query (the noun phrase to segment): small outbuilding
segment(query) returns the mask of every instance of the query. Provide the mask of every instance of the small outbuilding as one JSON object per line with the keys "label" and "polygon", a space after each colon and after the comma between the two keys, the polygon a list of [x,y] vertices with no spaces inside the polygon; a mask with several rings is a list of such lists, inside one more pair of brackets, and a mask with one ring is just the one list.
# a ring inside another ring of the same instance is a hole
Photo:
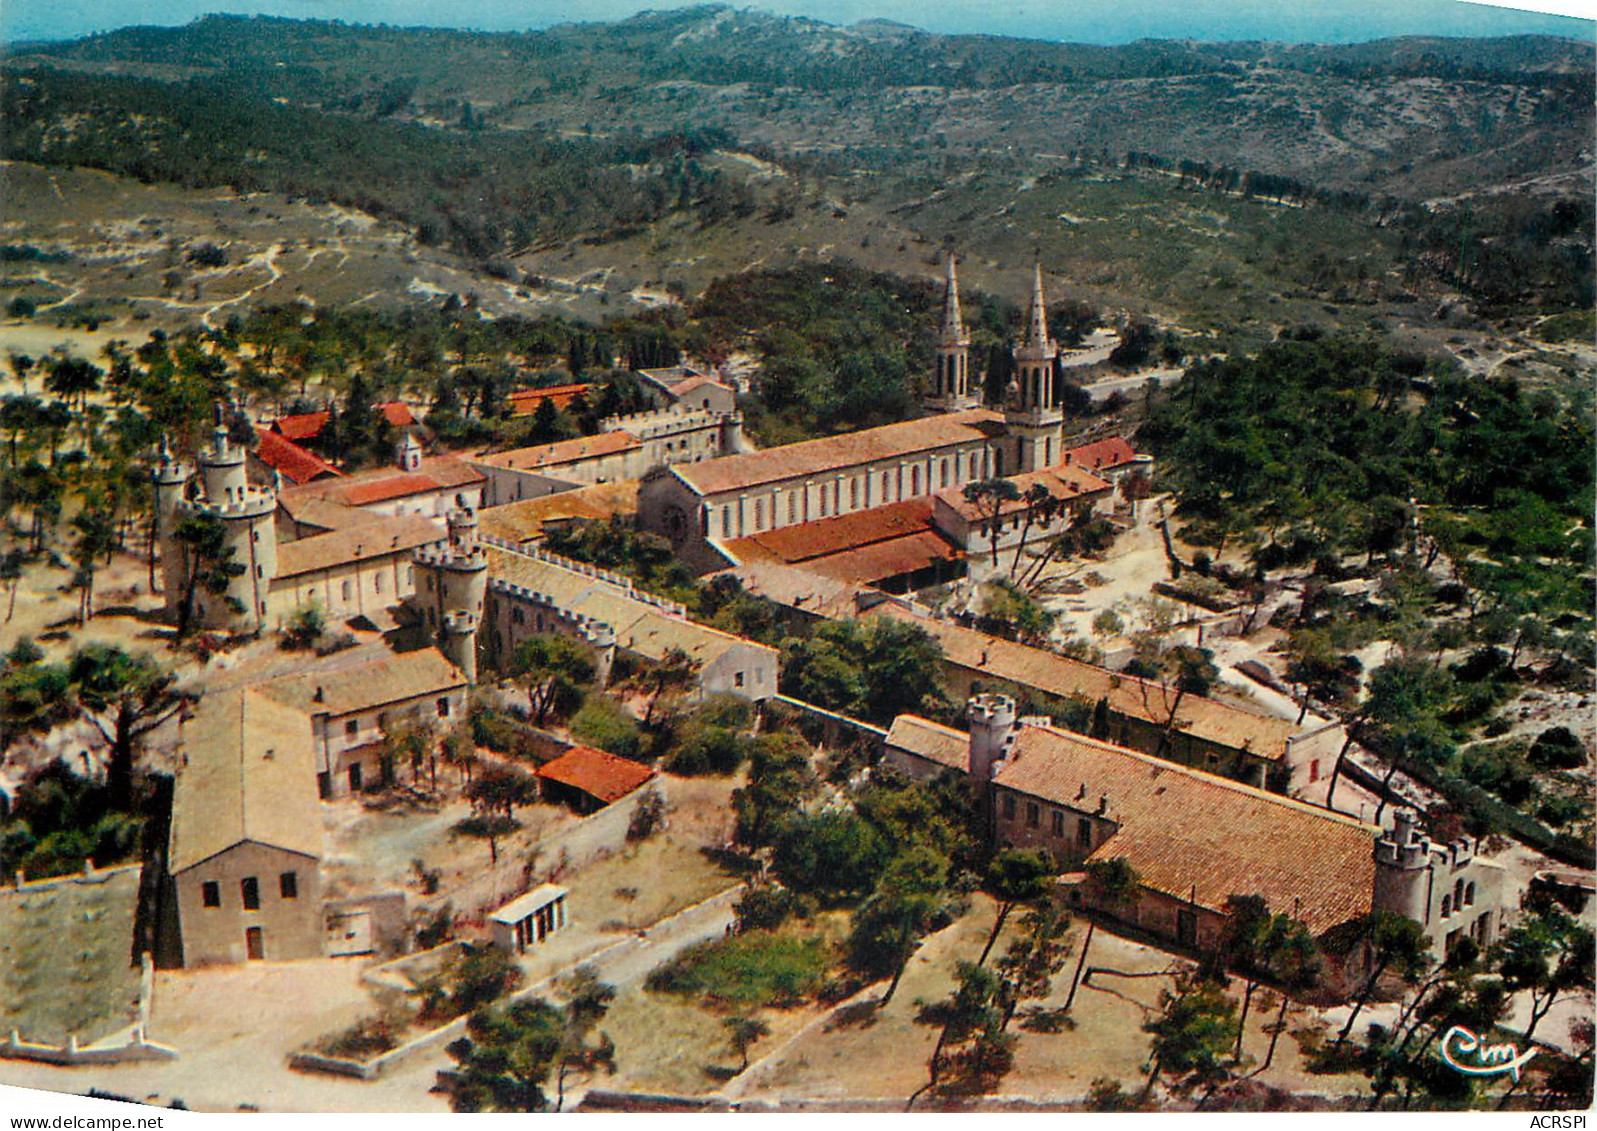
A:
{"label": "small outbuilding", "polygon": [[490,916],[493,946],[513,955],[523,954],[530,946],[542,944],[548,936],[566,925],[567,917],[565,902],[568,892],[566,888],[551,884],[544,884],[506,904]]}
{"label": "small outbuilding", "polygon": [[624,798],[653,781],[658,774],[654,768],[596,748],[578,745],[537,769],[543,795],[547,800],[567,805],[580,814],[591,814]]}

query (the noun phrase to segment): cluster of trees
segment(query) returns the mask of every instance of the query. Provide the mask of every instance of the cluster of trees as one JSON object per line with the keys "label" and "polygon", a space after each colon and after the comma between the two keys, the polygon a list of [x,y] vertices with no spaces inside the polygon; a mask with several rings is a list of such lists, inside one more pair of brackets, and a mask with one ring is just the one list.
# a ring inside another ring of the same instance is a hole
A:
{"label": "cluster of trees", "polygon": [[87,753],[81,771],[57,760],[24,781],[9,814],[0,823],[0,865],[7,873],[76,870],[87,857],[105,865],[124,858],[137,848],[137,836],[150,797],[140,763],[148,736],[191,704],[194,697],[179,686],[175,675],[149,656],[102,644],[86,645],[61,662],[48,662],[37,647],[24,640],[11,649],[0,668],[0,748],[25,735],[44,733],[62,723],[81,719],[99,732],[105,748],[102,767],[91,765]]}
{"label": "cluster of trees", "polygon": [[[564,138],[527,131],[443,131],[386,119],[362,119],[275,102],[252,89],[248,79],[223,74],[173,83],[34,67],[15,88],[0,116],[6,158],[45,164],[99,168],[145,181],[169,181],[191,187],[229,186],[240,192],[271,191],[335,202],[413,225],[422,243],[443,244],[479,262],[548,238],[565,238],[582,232],[622,230],[707,205],[706,222],[723,214],[728,202],[727,175],[702,160],[724,137],[684,131],[652,137]],[[70,131],[58,128],[67,119],[78,124]]]}

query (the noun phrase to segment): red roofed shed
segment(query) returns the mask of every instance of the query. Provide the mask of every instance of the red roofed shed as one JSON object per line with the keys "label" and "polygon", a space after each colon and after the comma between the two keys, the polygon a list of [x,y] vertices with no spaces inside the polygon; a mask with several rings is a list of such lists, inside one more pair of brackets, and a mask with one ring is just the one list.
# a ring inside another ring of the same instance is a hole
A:
{"label": "red roofed shed", "polygon": [[579,813],[591,813],[624,798],[652,780],[658,774],[654,768],[595,748],[579,745],[571,748],[564,754],[540,767],[537,772],[545,798],[569,805]]}

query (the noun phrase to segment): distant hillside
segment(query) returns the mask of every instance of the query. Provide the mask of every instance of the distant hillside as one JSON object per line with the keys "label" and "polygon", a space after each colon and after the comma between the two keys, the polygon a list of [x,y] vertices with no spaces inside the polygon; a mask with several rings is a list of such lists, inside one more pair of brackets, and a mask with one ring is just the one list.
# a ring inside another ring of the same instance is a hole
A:
{"label": "distant hillside", "polygon": [[[12,61],[174,80],[226,74],[232,88],[311,107],[376,117],[453,124],[466,104],[484,124],[520,128],[676,130],[688,123],[715,125],[781,153],[816,155],[847,148],[850,162],[930,168],[942,157],[986,150],[1133,150],[1203,160],[1411,196],[1443,195],[1584,170],[1591,160],[1593,47],[1588,43],[1534,36],[1482,40],[1419,38],[1333,46],[1158,41],[1102,46],[931,34],[875,20],[847,29],[811,20],[709,6],[643,14],[615,24],[559,26],[542,32],[492,34],[215,15],[178,29],[131,28],[36,50]],[[1489,157],[1487,167],[1466,167],[1472,154]]]}
{"label": "distant hillside", "polygon": [[1388,40],[1341,46],[1143,41],[1114,47],[928,33],[880,20],[848,27],[709,6],[511,35],[213,15],[181,28],[132,28],[25,51],[5,61],[0,156],[48,167],[87,166],[148,182],[275,193],[350,206],[409,226],[425,242],[448,247],[497,278],[601,278],[612,292],[639,286],[691,291],[752,264],[849,258],[886,269],[921,270],[947,245],[982,251],[992,272],[1016,270],[1037,253],[1115,306],[1149,303],[1202,326],[1267,325],[1281,315],[1352,302],[1434,311],[1462,294],[1486,313],[1589,307],[1592,300],[1593,45],[1550,37]]}

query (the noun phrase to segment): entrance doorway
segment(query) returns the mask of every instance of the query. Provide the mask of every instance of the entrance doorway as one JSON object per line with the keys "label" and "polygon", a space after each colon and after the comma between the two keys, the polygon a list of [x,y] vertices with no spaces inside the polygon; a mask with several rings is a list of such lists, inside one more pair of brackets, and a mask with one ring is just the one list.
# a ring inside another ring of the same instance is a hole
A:
{"label": "entrance doorway", "polygon": [[248,927],[246,931],[246,938],[247,956],[249,960],[264,960],[264,933],[261,927]]}
{"label": "entrance doorway", "polygon": [[1195,912],[1188,910],[1179,910],[1177,916],[1177,931],[1179,943],[1186,946],[1192,946],[1196,944],[1197,938],[1197,920]]}
{"label": "entrance doorway", "polygon": [[348,779],[350,788],[352,792],[359,792],[362,787],[362,766],[358,763],[351,763],[348,768]]}

